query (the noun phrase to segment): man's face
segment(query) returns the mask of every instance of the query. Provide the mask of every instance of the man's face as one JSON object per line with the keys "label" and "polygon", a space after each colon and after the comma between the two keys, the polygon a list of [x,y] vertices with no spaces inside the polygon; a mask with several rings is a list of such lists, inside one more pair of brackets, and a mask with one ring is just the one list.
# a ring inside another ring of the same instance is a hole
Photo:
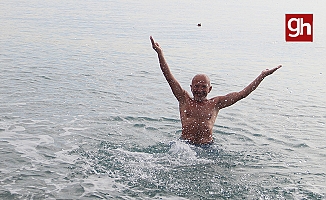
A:
{"label": "man's face", "polygon": [[193,94],[195,100],[200,101],[205,100],[207,96],[210,91],[211,91],[212,87],[210,86],[210,82],[208,77],[205,75],[196,75],[193,79],[192,81],[191,90]]}

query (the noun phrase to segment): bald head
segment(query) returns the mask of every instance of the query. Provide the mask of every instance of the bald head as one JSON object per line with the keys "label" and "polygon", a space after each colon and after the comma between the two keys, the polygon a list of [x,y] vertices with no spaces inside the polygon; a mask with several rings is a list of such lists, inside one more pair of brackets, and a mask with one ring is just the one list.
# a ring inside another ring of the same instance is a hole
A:
{"label": "bald head", "polygon": [[196,84],[197,83],[204,83],[208,84],[209,87],[210,85],[210,80],[208,76],[204,74],[198,74],[194,76],[192,80],[192,85]]}

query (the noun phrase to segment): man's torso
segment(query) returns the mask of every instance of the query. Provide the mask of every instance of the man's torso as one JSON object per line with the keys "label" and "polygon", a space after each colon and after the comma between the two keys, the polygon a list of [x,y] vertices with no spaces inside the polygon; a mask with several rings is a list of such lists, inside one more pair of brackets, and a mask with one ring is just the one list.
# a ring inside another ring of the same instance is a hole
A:
{"label": "man's torso", "polygon": [[216,101],[213,99],[206,100],[201,102],[197,102],[188,96],[184,102],[179,102],[179,107],[180,115],[182,126],[182,134],[181,138],[195,144],[205,144],[213,142],[212,134],[212,130],[218,113],[218,109],[216,109]]}

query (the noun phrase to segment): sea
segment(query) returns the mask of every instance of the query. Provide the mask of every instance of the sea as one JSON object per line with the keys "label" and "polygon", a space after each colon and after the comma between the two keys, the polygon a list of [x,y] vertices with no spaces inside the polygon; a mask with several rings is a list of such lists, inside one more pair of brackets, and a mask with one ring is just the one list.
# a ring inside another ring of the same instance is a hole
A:
{"label": "sea", "polygon": [[[274,0],[223,1],[219,0],[166,0],[162,1],[154,0],[0,0],[0,199],[184,199],[315,199],[326,199],[326,12],[326,2],[321,0]],[[156,52],[151,48],[150,35],[161,45],[172,73],[184,89],[190,93],[190,81],[195,74],[204,73],[210,77],[213,88],[207,98],[240,91],[258,76],[264,69],[283,66],[273,74],[265,78],[256,90],[246,98],[220,111],[213,129],[214,144],[207,147],[194,146],[179,140],[181,132],[178,104],[160,70]],[[285,14],[313,14],[313,42],[285,42]]]}

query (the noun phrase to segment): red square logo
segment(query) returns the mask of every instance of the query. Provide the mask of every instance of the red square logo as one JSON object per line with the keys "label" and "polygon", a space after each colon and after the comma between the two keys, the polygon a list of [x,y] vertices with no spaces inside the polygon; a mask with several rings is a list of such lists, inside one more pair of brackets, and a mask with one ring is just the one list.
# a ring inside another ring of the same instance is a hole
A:
{"label": "red square logo", "polygon": [[285,14],[285,38],[286,42],[313,42],[313,14]]}

